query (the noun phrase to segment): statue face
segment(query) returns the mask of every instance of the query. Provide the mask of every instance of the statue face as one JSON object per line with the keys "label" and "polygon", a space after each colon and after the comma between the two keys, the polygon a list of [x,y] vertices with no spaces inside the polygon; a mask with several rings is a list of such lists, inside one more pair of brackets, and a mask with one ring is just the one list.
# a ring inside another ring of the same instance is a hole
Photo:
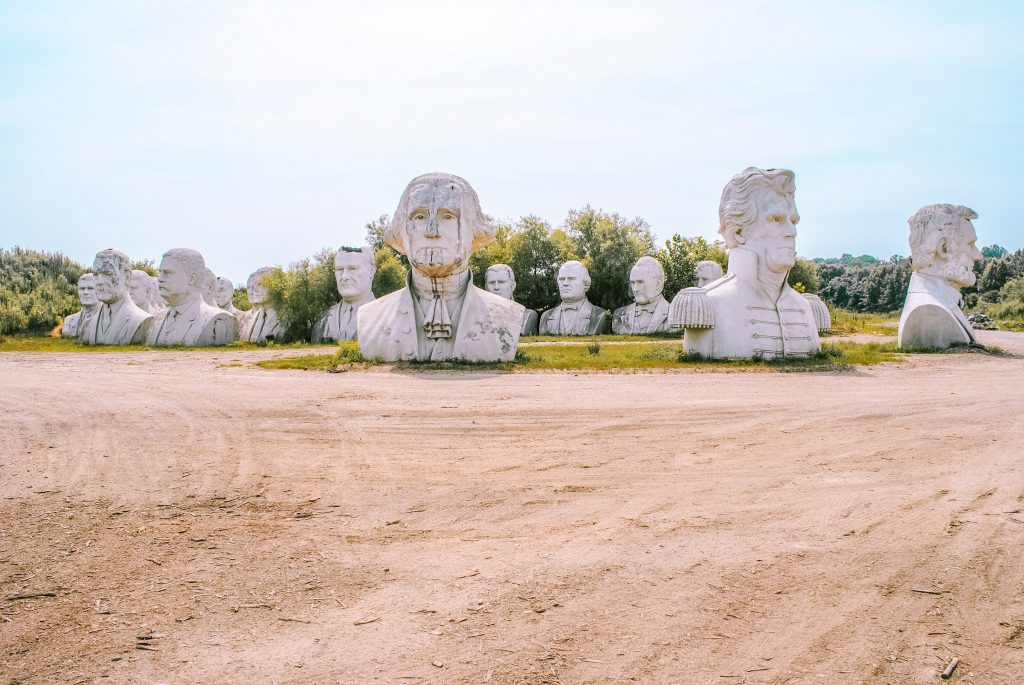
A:
{"label": "statue face", "polygon": [[503,269],[488,269],[485,275],[485,289],[490,292],[506,299],[513,299],[514,283],[507,272]]}
{"label": "statue face", "polygon": [[699,265],[696,271],[697,281],[696,285],[699,287],[703,287],[721,277],[720,273],[710,265]]}
{"label": "statue face", "polygon": [[976,245],[977,238],[976,231],[970,220],[962,219],[957,230],[952,232],[945,242],[944,255],[941,251],[936,262],[939,267],[939,275],[947,280],[956,287],[963,288],[972,286],[976,281],[976,276],[973,269],[974,263],[982,260],[983,256]]}
{"label": "statue face", "polygon": [[472,236],[467,236],[468,241],[462,238],[460,223],[461,191],[445,186],[440,188],[422,187],[414,190],[410,198],[409,206],[413,207],[407,219],[404,240],[407,254],[413,267],[425,276],[442,277],[461,272],[467,268]]}
{"label": "statue face", "polygon": [[190,273],[184,264],[176,258],[163,258],[159,267],[157,281],[160,294],[168,305],[173,307],[185,302],[191,294],[197,291],[196,285],[199,275],[195,273]]}
{"label": "statue face", "polygon": [[215,296],[216,305],[221,308],[228,306],[232,302],[234,291],[232,285],[229,281],[222,279],[218,279],[216,283]]}
{"label": "statue face", "polygon": [[95,275],[94,279],[96,296],[98,300],[107,304],[113,304],[123,299],[128,293],[128,279],[126,274],[115,267],[110,260],[95,260],[94,265]]}
{"label": "statue face", "polygon": [[251,279],[247,284],[247,293],[250,304],[259,305],[264,303],[267,297],[267,294],[265,289],[261,283],[262,275]]}
{"label": "statue face", "polygon": [[661,294],[663,288],[663,284],[650,269],[643,266],[638,267],[634,266],[630,273],[629,280],[630,286],[635,302],[641,305],[645,305],[658,298]]}
{"label": "statue face", "polygon": [[146,282],[150,278],[148,275],[142,276],[138,276],[133,273],[129,279],[129,294],[133,302],[140,307],[145,307],[148,303],[150,282]]}
{"label": "statue face", "polygon": [[340,294],[344,299],[356,300],[361,298],[369,292],[371,287],[373,274],[363,254],[359,252],[347,252],[342,250],[337,252],[335,256],[335,274],[337,287]]}
{"label": "statue face", "polygon": [[743,231],[744,239],[743,247],[756,253],[760,263],[776,274],[786,273],[795,263],[795,249],[796,225],[800,220],[794,203],[783,195],[763,189],[755,194],[754,199],[758,207],[758,219],[754,224]]}
{"label": "statue face", "polygon": [[576,300],[584,297],[586,293],[587,289],[584,273],[584,267],[573,264],[567,264],[560,267],[557,278],[560,297],[564,300]]}
{"label": "statue face", "polygon": [[97,299],[94,277],[87,279],[80,279],[78,283],[78,291],[81,304],[87,307],[97,305]]}

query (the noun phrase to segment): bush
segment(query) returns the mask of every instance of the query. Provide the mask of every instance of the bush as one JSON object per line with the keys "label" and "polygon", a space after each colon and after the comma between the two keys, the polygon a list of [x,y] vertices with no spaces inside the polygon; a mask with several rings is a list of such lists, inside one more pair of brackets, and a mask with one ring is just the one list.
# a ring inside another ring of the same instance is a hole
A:
{"label": "bush", "polygon": [[0,334],[25,333],[43,333],[53,330],[63,318],[81,308],[77,292],[77,280],[86,270],[83,266],[59,253],[41,252],[14,247],[10,250],[0,249]]}

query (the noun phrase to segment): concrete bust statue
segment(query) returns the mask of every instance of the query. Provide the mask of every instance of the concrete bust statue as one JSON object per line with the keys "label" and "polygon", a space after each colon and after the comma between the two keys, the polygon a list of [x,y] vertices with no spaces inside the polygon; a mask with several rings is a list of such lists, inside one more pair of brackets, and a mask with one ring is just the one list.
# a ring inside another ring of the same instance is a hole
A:
{"label": "concrete bust statue", "polygon": [[724,273],[721,265],[717,262],[709,260],[698,261],[695,269],[696,283],[696,287],[704,287],[713,282],[723,277]]}
{"label": "concrete bust statue", "polygon": [[633,303],[615,310],[612,320],[612,332],[618,334],[646,335],[668,331],[668,322],[669,304],[663,296],[665,277],[664,269],[658,260],[649,256],[642,256],[631,269],[629,277],[630,288],[634,299]]}
{"label": "concrete bust statue", "polygon": [[132,262],[124,253],[111,249],[98,252],[93,264],[95,275],[96,296],[100,303],[95,315],[90,319],[81,340],[90,344],[115,345],[140,344],[145,341],[153,316],[137,306],[129,295],[129,284],[132,272]]}
{"label": "concrete bust statue", "polygon": [[342,300],[323,313],[314,326],[312,336],[312,343],[330,343],[345,340],[353,340],[357,337],[358,313],[361,306],[375,299],[372,292],[372,284],[376,269],[375,253],[370,247],[342,247],[335,253],[334,260],[336,285]]}
{"label": "concrete bust statue", "polygon": [[209,305],[219,308],[216,303],[215,291],[217,278],[214,272],[209,268],[205,266],[200,285],[200,292],[205,302]]}
{"label": "concrete bust statue", "polygon": [[[514,294],[516,286],[516,280],[511,267],[505,264],[495,264],[488,267],[485,276],[485,289],[489,292],[509,300],[514,300]],[[536,310],[525,308],[523,317],[520,336],[526,336],[537,335],[540,316]]]}
{"label": "concrete bust statue", "polygon": [[749,168],[732,178],[723,190],[719,207],[720,229],[729,253],[727,275],[700,288],[687,288],[677,293],[670,310],[670,327],[685,330],[684,346],[687,351],[711,358],[768,358],[808,356],[819,351],[818,321],[813,304],[787,284],[787,277],[795,262],[796,226],[800,218],[794,202],[795,180],[793,172],[786,170]]}
{"label": "concrete bust statue", "polygon": [[175,248],[164,253],[158,271],[157,279],[160,293],[169,308],[155,315],[146,344],[157,346],[185,345],[190,346],[217,346],[229,344],[235,340],[236,322],[230,314],[208,304],[203,300],[200,288],[205,275],[205,261],[198,251],[186,248]]}
{"label": "concrete bust statue", "polygon": [[521,305],[478,288],[472,284],[469,262],[470,253],[493,242],[496,230],[483,214],[476,191],[463,178],[445,173],[430,173],[413,179],[402,194],[391,225],[384,233],[385,240],[409,258],[411,269],[404,288],[363,305],[358,312],[358,338],[360,351],[367,358],[389,361],[404,360],[437,361],[451,360],[474,361],[510,361],[515,357],[524,309]]}
{"label": "concrete bust statue", "polygon": [[247,295],[252,307],[242,323],[239,339],[246,342],[261,343],[271,340],[280,341],[284,339],[287,333],[287,327],[280,319],[276,310],[267,305],[267,292],[262,279],[280,270],[273,267],[263,267],[250,275],[247,281]]}
{"label": "concrete bust statue", "polygon": [[129,292],[133,302],[141,309],[151,314],[166,308],[160,295],[157,284],[147,272],[140,270],[132,270],[129,285]]}
{"label": "concrete bust statue", "polygon": [[214,297],[216,306],[234,316],[237,320],[241,321],[243,315],[246,313],[236,308],[233,303],[234,289],[233,283],[227,277],[217,277],[215,282]]}
{"label": "concrete bust statue", "polygon": [[909,240],[913,269],[899,325],[898,342],[900,346],[921,346],[945,348],[955,344],[967,344],[975,342],[973,328],[962,312],[960,289],[975,284],[974,264],[983,258],[976,244],[977,236],[972,221],[979,216],[967,207],[948,204],[936,204],[922,207],[908,221],[910,232]]}
{"label": "concrete bust statue", "polygon": [[555,335],[578,336],[606,333],[608,328],[608,316],[607,311],[592,304],[586,297],[591,285],[591,280],[588,269],[580,261],[572,260],[563,264],[559,269],[557,280],[561,303],[557,306],[542,313],[539,326],[541,335]]}
{"label": "concrete bust statue", "polygon": [[89,320],[95,313],[98,306],[98,301],[96,297],[95,280],[95,275],[91,273],[86,273],[79,278],[77,283],[78,293],[82,309],[66,317],[62,323],[61,332],[61,337],[70,337],[81,338],[87,327]]}

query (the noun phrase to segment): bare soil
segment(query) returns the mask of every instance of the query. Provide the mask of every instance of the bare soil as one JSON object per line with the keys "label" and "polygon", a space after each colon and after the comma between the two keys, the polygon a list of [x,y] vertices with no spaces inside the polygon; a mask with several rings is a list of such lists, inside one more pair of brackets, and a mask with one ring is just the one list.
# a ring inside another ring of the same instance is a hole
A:
{"label": "bare soil", "polygon": [[[913,361],[837,373],[533,373],[364,371],[339,373],[261,370],[251,363],[282,352],[0,353],[0,683],[853,683],[932,683],[954,655],[961,659],[950,683],[1007,684],[1024,682],[1024,360],[971,353],[915,356]],[[1024,335],[992,332],[980,338],[1024,356]]]}

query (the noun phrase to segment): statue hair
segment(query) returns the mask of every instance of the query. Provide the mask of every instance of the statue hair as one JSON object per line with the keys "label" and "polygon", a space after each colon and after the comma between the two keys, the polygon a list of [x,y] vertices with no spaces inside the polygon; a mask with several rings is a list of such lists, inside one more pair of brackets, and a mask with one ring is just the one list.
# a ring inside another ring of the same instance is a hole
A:
{"label": "statue hair", "polygon": [[376,263],[374,251],[369,246],[355,247],[341,246],[335,254],[335,260],[338,254],[349,253],[356,253],[360,255],[366,265],[372,273],[376,273]]}
{"label": "statue hair", "polygon": [[198,251],[188,248],[173,248],[162,255],[162,259],[173,259],[183,265],[189,274],[194,274],[196,277],[195,285],[198,286],[203,274],[205,267],[205,261],[202,255]]}
{"label": "statue hair", "polygon": [[490,272],[492,270],[500,270],[505,272],[509,280],[511,281],[513,290],[516,288],[516,279],[512,269],[509,265],[500,263],[498,264],[494,264],[488,267],[485,273],[485,281],[486,279],[486,272]]}
{"label": "statue hair", "polygon": [[663,286],[665,282],[665,272],[663,266],[656,258],[646,255],[638,259],[633,268],[645,268],[649,273],[653,273],[654,278]]}
{"label": "statue hair", "polygon": [[558,271],[570,266],[575,267],[577,266],[582,269],[584,275],[583,279],[586,290],[589,290],[592,282],[588,269],[583,263],[577,260],[569,260],[562,264]]}
{"label": "statue hair", "polygon": [[81,275],[78,280],[76,285],[81,285],[90,283],[95,281],[95,273],[89,272]]}
{"label": "statue hair", "polygon": [[749,167],[735,176],[724,187],[721,197],[719,211],[720,225],[719,230],[728,248],[738,247],[746,241],[742,232],[758,220],[758,209],[753,197],[756,192],[765,190],[777,193],[792,201],[795,193],[795,176],[793,172],[785,169],[771,169],[765,170],[754,167]]}
{"label": "statue hair", "polygon": [[975,211],[965,206],[948,204],[935,204],[922,207],[907,220],[910,230],[909,242],[913,270],[925,269],[933,264],[941,242],[959,232],[962,222],[977,219],[978,215]]}
{"label": "statue hair", "polygon": [[268,267],[270,266],[258,269],[250,275],[247,281],[247,288],[251,287],[264,277],[278,271],[279,269],[275,267]]}
{"label": "statue hair", "polygon": [[94,260],[94,270],[98,272],[105,266],[111,266],[116,271],[122,274],[126,282],[132,270],[132,265],[131,261],[127,255],[115,249],[106,249],[98,252]]}

